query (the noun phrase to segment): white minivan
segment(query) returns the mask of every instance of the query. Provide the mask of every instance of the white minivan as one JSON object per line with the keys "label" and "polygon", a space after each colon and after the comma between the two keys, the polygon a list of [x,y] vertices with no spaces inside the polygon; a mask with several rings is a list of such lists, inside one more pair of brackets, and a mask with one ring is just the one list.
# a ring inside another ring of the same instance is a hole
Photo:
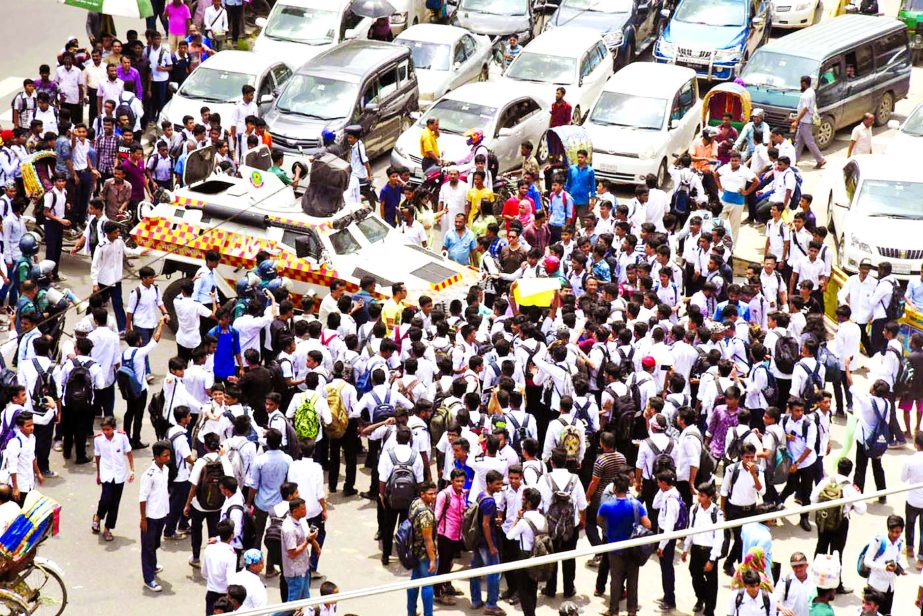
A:
{"label": "white minivan", "polygon": [[593,137],[593,165],[596,177],[620,184],[644,184],[647,174],[656,174],[659,186],[664,186],[668,176],[668,167],[674,158],[686,150],[701,127],[701,107],[695,70],[675,65],[649,62],[635,62],[624,67],[609,79],[589,113],[584,126]]}

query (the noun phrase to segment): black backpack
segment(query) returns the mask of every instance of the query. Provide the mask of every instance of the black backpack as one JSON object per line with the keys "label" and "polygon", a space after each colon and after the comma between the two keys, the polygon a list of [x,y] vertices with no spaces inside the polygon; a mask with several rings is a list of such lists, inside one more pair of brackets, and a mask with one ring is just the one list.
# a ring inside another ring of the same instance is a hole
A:
{"label": "black backpack", "polygon": [[[885,308],[885,315],[888,320],[896,321],[902,317],[905,311],[905,302],[903,290],[898,282],[894,280],[890,280],[891,288],[890,300],[888,304]],[[882,299],[882,304],[884,303]]]}
{"label": "black backpack", "polygon": [[177,439],[181,437],[185,438],[187,434],[183,431],[178,431],[168,439],[171,446],[171,457],[168,466],[168,480],[170,486],[174,482],[178,474],[180,464],[186,464],[185,460],[178,460],[175,449],[175,443]]}
{"label": "black backpack", "polygon": [[201,506],[204,510],[216,510],[220,509],[224,502],[225,498],[220,489],[221,481],[225,475],[223,463],[220,457],[217,457],[213,460],[206,459],[201,472],[199,481],[197,485],[196,496]]}
{"label": "black backpack", "polygon": [[676,469],[675,462],[671,455],[674,445],[672,438],[664,450],[660,450],[654,443],[651,437],[646,440],[648,446],[655,456],[652,468],[652,475],[655,479],[662,471],[669,471],[673,472],[675,477]]}
{"label": "black backpack", "polygon": [[72,405],[89,407],[93,399],[93,379],[89,369],[96,363],[91,359],[82,364],[78,359],[73,359],[73,368],[70,372],[66,383],[64,395],[64,404],[68,406]]}
{"label": "black backpack", "polygon": [[505,417],[512,426],[513,429],[509,431],[511,443],[511,447],[519,454],[521,455],[521,449],[522,441],[528,438],[528,422],[529,415],[526,415],[526,421],[522,424],[519,423],[512,412],[505,415]]}
{"label": "black backpack", "polygon": [[741,449],[747,437],[752,433],[752,429],[746,430],[743,434],[739,434],[735,426],[732,433],[733,434],[731,442],[728,444],[727,453],[728,458],[733,461],[739,459],[741,454]]}
{"label": "black backpack", "polygon": [[406,511],[417,495],[417,485],[413,467],[416,460],[417,452],[412,449],[410,458],[405,462],[399,462],[393,449],[389,453],[393,469],[385,487],[385,497],[389,508],[394,511]]}
{"label": "black backpack", "polygon": [[391,390],[389,389],[386,393],[384,399],[382,399],[374,392],[370,392],[372,398],[375,404],[370,417],[372,423],[378,423],[394,416],[395,408],[391,401]]}
{"label": "black backpack", "polygon": [[622,351],[621,347],[616,349],[619,356],[619,376],[623,379],[634,372],[634,365],[633,358],[635,350],[633,346],[627,354]]}
{"label": "black backpack", "polygon": [[791,375],[799,358],[799,351],[798,342],[787,332],[777,338],[773,351],[773,359],[778,370],[782,373],[787,375]]}
{"label": "black backpack", "polygon": [[814,369],[808,368],[807,364],[800,362],[797,365],[807,372],[808,376],[800,392],[796,392],[798,396],[802,398],[805,404],[806,409],[812,408],[820,398],[824,385],[819,373],[820,367],[820,362],[816,361]]}
{"label": "black backpack", "polygon": [[56,398],[56,392],[51,369],[47,370],[42,369],[38,358],[33,358],[32,362],[37,375],[36,381],[31,395],[31,399],[34,407],[40,406],[45,397]]}
{"label": "black backpack", "polygon": [[123,115],[127,115],[130,126],[134,126],[136,122],[136,117],[130,105],[130,101],[126,102],[123,98],[123,94],[120,94],[118,98],[118,104],[114,112],[114,117],[117,118]]}
{"label": "black backpack", "polygon": [[606,385],[606,372],[605,368],[611,360],[611,357],[606,343],[601,343],[598,348],[602,351],[603,357],[603,361],[597,370],[596,377],[596,385],[599,390],[603,390]]}
{"label": "black backpack", "polygon": [[248,508],[238,504],[230,506],[227,511],[227,515],[229,519],[232,511],[236,510],[240,510],[242,514],[242,522],[241,537],[242,549],[245,550],[258,547],[257,533],[254,519]]}

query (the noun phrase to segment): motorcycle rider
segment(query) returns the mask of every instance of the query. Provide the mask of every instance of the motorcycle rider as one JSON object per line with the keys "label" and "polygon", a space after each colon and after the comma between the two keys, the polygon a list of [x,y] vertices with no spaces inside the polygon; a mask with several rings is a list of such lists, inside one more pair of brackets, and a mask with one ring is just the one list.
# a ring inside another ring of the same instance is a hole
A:
{"label": "motorcycle rider", "polygon": [[483,155],[486,165],[485,171],[486,175],[484,184],[489,189],[493,190],[493,180],[498,171],[490,162],[490,151],[484,143],[484,134],[482,130],[472,129],[465,132],[466,142],[471,148],[469,152],[464,158],[457,161],[454,164],[459,167],[460,175],[467,175],[473,172],[475,168],[476,160],[477,155]]}

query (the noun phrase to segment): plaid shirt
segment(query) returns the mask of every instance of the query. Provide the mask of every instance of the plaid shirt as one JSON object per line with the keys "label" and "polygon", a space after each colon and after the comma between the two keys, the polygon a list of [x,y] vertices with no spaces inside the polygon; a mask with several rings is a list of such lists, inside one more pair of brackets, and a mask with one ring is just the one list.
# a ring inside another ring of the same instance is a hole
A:
{"label": "plaid shirt", "polygon": [[96,138],[94,145],[98,156],[98,170],[104,174],[111,174],[117,159],[118,139],[114,134],[109,136],[102,134]]}

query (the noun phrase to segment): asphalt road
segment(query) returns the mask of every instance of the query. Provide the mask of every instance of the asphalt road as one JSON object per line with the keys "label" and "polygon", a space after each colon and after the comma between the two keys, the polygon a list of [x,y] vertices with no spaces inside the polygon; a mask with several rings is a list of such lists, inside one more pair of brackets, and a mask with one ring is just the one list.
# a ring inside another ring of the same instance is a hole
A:
{"label": "asphalt road", "polygon": [[[57,562],[64,569],[69,595],[67,614],[78,616],[153,613],[168,614],[201,614],[204,607],[205,586],[197,571],[188,566],[189,549],[188,542],[164,543],[159,560],[165,569],[159,578],[165,589],[161,595],[148,595],[141,586],[137,496],[137,483],[126,487],[115,542],[106,543],[88,531],[99,493],[91,466],[76,467],[53,454],[52,465],[62,476],[48,481],[44,491],[62,503],[61,535],[41,547],[41,553]],[[9,53],[0,54],[0,108],[6,109],[23,76],[32,76],[39,64],[51,60],[70,33],[84,38],[83,13],[50,0],[32,0],[19,6],[19,14],[0,21],[0,37]],[[321,560],[321,571],[343,589],[369,587],[405,579],[408,575],[396,563],[387,568],[380,566],[378,549],[372,538],[375,531],[375,512],[371,502],[332,495],[326,548]],[[865,539],[883,531],[886,515],[903,512],[904,496],[895,496],[885,505],[872,504],[867,515],[854,518],[845,557],[845,584],[859,590],[862,585],[853,565]],[[775,558],[783,563],[794,550],[813,552],[814,534],[801,531],[793,518],[774,531]],[[391,594],[344,604],[339,612],[361,614],[398,613],[405,608],[404,596]],[[604,600],[591,596],[595,571],[579,563],[577,569],[577,602],[589,615],[605,608]],[[642,571],[641,614],[655,613],[654,600],[661,596],[658,563],[653,558]],[[62,265],[69,287],[81,298],[91,291],[86,260],[66,255]],[[910,576],[900,581],[894,614],[910,614],[918,583],[913,567]],[[681,614],[689,614],[694,600],[687,570],[677,561],[676,592]],[[173,340],[166,337],[151,356],[155,371],[162,371],[175,349]],[[884,462],[889,479],[895,481],[910,449],[889,451]],[[912,84],[912,100],[899,102],[895,117],[901,119],[921,97],[918,74]],[[848,132],[840,132],[836,146],[828,155],[832,174],[843,157]],[[807,171],[807,191],[822,193],[827,179],[824,172]],[[853,613],[859,601],[856,595],[836,598],[836,613]],[[540,598],[539,615],[556,615],[560,598],[553,600]],[[756,253],[761,241],[753,234],[743,234],[740,250]],[[472,613],[464,597],[454,609],[439,608],[440,613],[454,616]],[[151,464],[149,451],[140,451],[135,462],[139,474]],[[718,606],[726,606],[730,593],[722,575]],[[845,428],[839,423],[833,427],[834,450],[839,448]],[[271,598],[278,598],[277,580],[269,580]],[[119,29],[144,26],[119,20]],[[383,158],[374,165],[378,174],[388,163]],[[888,138],[886,129],[875,134],[878,141]],[[887,13],[894,14],[894,1],[885,4]],[[358,485],[367,488],[368,476],[363,474]],[[152,430],[147,426],[144,439],[153,440]],[[116,413],[120,418],[125,406],[119,402]],[[519,611],[501,603],[510,614]],[[70,314],[67,328],[71,328],[75,318]]]}

